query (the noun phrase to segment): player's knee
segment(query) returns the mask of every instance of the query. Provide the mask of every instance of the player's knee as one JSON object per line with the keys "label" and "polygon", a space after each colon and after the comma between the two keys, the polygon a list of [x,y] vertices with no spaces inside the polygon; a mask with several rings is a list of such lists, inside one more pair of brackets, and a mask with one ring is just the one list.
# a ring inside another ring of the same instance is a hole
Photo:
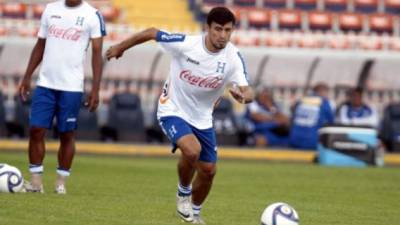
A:
{"label": "player's knee", "polygon": [[63,142],[68,142],[73,141],[75,137],[75,133],[73,132],[64,132],[60,134],[60,140]]}
{"label": "player's knee", "polygon": [[35,141],[39,141],[44,139],[46,133],[46,129],[42,128],[33,127],[31,128],[30,129],[30,138]]}
{"label": "player's knee", "polygon": [[180,146],[182,153],[186,160],[187,160],[191,163],[195,164],[199,158],[200,157],[201,145],[197,143],[191,143],[191,144]]}
{"label": "player's knee", "polygon": [[192,164],[195,164],[199,158],[200,154],[200,151],[199,151],[195,149],[188,149],[185,151],[183,151],[183,155],[187,161],[188,161]]}
{"label": "player's knee", "polygon": [[214,166],[204,166],[206,167],[201,167],[200,170],[204,178],[208,180],[212,181],[214,177],[216,174],[216,167]]}

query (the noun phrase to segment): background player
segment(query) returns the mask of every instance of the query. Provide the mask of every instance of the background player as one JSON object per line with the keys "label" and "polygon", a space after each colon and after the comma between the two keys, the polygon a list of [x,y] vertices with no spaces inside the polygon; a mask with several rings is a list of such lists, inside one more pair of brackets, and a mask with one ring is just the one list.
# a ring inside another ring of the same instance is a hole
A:
{"label": "background player", "polygon": [[177,198],[177,211],[181,218],[188,222],[204,224],[200,216],[200,209],[211,188],[213,179],[216,172],[217,151],[215,133],[212,127],[212,115],[213,107],[228,85],[234,84],[234,88],[229,89],[232,96],[241,103],[249,103],[254,99],[254,93],[248,85],[246,69],[243,59],[237,48],[232,45],[229,41],[235,25],[235,17],[226,7],[217,7],[211,10],[207,18],[207,33],[203,36],[187,36],[180,34],[170,34],[154,28],[150,28],[138,33],[116,45],[112,46],[107,52],[108,59],[121,57],[126,49],[150,40],[157,40],[166,51],[172,55],[172,60],[168,79],[164,85],[163,91],[159,99],[158,110],[158,119],[164,132],[172,142],[174,149],[179,148],[182,153],[178,163],[178,172],[179,180]]}
{"label": "background player", "polygon": [[45,154],[45,138],[46,130],[51,128],[54,116],[57,118],[57,127],[60,134],[60,145],[58,156],[57,178],[55,192],[61,194],[66,194],[65,183],[66,177],[70,176],[70,170],[75,151],[75,135],[74,131],[77,127],[77,121],[83,90],[84,73],[83,66],[84,58],[89,42],[92,42],[92,58],[93,84],[86,103],[90,111],[96,110],[99,100],[99,88],[102,70],[102,46],[103,38],[106,34],[103,18],[97,10],[82,0],[61,0],[47,5],[42,15],[40,28],[37,42],[32,52],[25,75],[19,87],[20,96],[25,102],[30,92],[31,77],[37,66],[43,61],[33,96],[30,116],[29,147],[29,156],[31,179],[30,183],[25,184],[25,190],[29,192],[43,192],[42,178],[43,168],[43,161]]}

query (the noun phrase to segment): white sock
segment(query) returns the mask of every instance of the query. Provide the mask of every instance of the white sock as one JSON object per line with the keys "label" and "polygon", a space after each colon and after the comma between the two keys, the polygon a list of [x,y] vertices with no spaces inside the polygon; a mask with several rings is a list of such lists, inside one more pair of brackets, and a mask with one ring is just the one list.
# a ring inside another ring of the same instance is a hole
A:
{"label": "white sock", "polygon": [[66,180],[70,175],[70,171],[68,170],[66,170],[59,168],[57,170],[57,175],[56,186],[65,185]]}
{"label": "white sock", "polygon": [[200,206],[193,204],[192,205],[193,214],[196,216],[199,216],[202,206],[200,204]]}
{"label": "white sock", "polygon": [[191,195],[192,191],[192,189],[191,185],[188,187],[186,187],[180,184],[180,181],[178,184],[178,195],[181,196],[187,196]]}
{"label": "white sock", "polygon": [[42,174],[44,169],[43,165],[39,165],[31,164],[29,166],[29,170],[31,174],[31,185],[35,188],[40,188],[42,184]]}

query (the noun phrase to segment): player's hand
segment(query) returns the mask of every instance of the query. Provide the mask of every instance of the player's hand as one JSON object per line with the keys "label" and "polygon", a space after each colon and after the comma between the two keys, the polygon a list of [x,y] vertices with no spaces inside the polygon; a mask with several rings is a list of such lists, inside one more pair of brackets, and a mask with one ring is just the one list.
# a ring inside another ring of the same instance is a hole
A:
{"label": "player's hand", "polygon": [[92,91],[85,102],[85,106],[87,107],[90,112],[94,112],[97,108],[99,104],[99,95],[98,91]]}
{"label": "player's hand", "polygon": [[109,60],[113,58],[114,56],[117,59],[121,57],[122,57],[123,53],[124,53],[124,49],[122,48],[117,44],[118,45],[114,45],[109,48],[106,52],[106,56],[107,60]]}
{"label": "player's hand", "polygon": [[18,90],[19,93],[21,98],[24,102],[27,101],[28,97],[30,94],[31,90],[30,83],[31,83],[30,79],[24,78],[19,85]]}
{"label": "player's hand", "polygon": [[238,87],[233,87],[229,89],[229,91],[232,96],[233,97],[239,102],[243,104],[245,104],[245,102],[246,102],[243,94]]}

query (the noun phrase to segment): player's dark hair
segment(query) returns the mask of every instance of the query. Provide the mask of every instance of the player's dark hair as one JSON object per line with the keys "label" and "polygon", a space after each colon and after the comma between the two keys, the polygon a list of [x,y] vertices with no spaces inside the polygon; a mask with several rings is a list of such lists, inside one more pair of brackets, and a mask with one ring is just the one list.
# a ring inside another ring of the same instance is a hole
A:
{"label": "player's dark hair", "polygon": [[313,92],[316,93],[320,91],[326,90],[330,90],[329,89],[328,85],[322,82],[318,83],[313,87]]}
{"label": "player's dark hair", "polygon": [[207,24],[210,26],[212,22],[214,22],[221,25],[224,25],[230,22],[232,22],[233,25],[235,25],[236,21],[234,14],[227,8],[225,7],[214,7],[209,13],[207,17]]}
{"label": "player's dark hair", "polygon": [[347,95],[350,96],[357,93],[358,94],[363,95],[364,91],[364,88],[362,87],[358,87],[348,90]]}

